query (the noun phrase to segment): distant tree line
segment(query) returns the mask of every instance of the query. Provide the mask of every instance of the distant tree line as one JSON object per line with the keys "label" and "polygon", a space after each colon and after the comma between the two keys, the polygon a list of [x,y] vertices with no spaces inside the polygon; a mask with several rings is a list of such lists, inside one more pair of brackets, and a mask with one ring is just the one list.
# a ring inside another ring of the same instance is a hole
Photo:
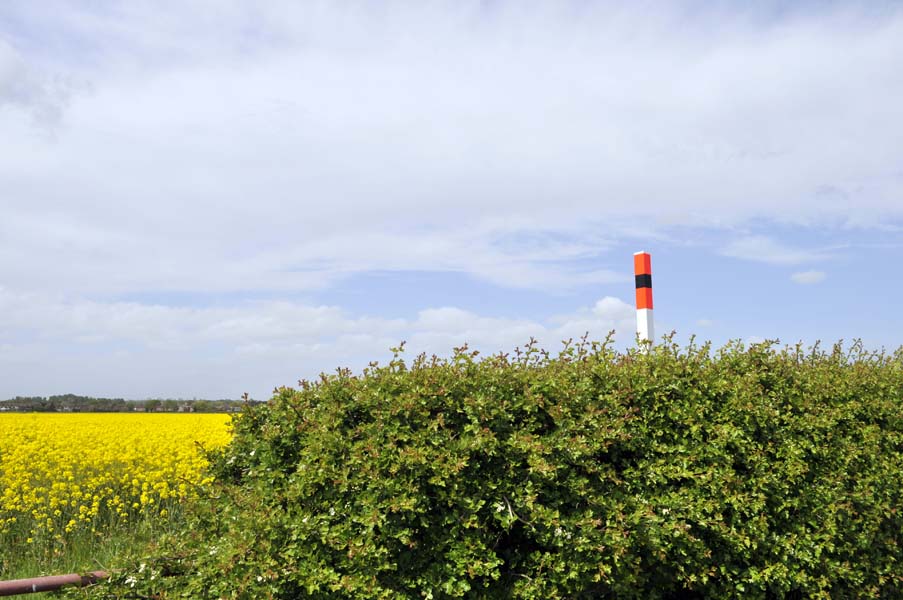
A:
{"label": "distant tree line", "polygon": [[173,412],[200,412],[204,413],[219,412],[239,412],[246,403],[256,401],[244,399],[221,399],[217,400],[195,399],[190,400],[180,399],[165,399],[155,398],[143,400],[126,400],[122,398],[100,398],[70,394],[45,397],[25,397],[19,396],[6,400],[0,400],[0,412]]}

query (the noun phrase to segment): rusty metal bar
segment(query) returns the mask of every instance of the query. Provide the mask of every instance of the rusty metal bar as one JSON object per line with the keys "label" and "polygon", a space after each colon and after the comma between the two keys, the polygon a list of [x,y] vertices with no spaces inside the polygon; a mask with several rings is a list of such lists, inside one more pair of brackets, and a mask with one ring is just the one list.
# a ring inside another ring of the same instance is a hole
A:
{"label": "rusty metal bar", "polygon": [[4,581],[0,581],[0,596],[8,596],[58,590],[63,586],[72,585],[83,587],[109,577],[109,573],[102,571],[95,571],[84,574],[71,574],[30,578]]}

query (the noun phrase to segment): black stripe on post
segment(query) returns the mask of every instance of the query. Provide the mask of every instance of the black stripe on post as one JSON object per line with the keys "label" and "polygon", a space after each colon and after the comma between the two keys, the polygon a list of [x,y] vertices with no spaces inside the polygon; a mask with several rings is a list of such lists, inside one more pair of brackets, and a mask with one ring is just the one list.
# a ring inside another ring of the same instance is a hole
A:
{"label": "black stripe on post", "polygon": [[636,289],[645,288],[651,288],[652,286],[651,274],[643,274],[639,275],[635,275],[636,285]]}

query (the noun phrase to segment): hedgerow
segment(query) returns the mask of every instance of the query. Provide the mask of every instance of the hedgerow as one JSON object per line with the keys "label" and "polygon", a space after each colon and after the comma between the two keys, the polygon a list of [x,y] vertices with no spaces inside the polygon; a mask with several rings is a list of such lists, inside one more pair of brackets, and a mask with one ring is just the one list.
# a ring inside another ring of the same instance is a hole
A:
{"label": "hedgerow", "polygon": [[141,564],[91,592],[100,597],[281,598],[786,598],[903,597],[903,349],[889,355],[836,344],[831,350],[733,342],[718,350],[692,343],[683,348],[669,339],[658,345],[618,353],[606,342],[570,344],[554,357],[531,344],[514,354],[482,358],[464,346],[447,359],[421,356],[406,364],[399,349],[387,366],[373,364],[359,376],[343,369],[295,389],[279,388],[266,406],[249,407],[236,424],[233,444],[214,457],[215,495],[199,505],[186,529],[161,542]]}

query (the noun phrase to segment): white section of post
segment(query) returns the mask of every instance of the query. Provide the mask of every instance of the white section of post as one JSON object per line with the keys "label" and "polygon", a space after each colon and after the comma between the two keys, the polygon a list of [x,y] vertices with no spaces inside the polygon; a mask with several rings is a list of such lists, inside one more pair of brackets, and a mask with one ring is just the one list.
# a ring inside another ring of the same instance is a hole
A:
{"label": "white section of post", "polygon": [[639,339],[653,343],[654,343],[654,332],[653,309],[637,309],[637,334]]}

